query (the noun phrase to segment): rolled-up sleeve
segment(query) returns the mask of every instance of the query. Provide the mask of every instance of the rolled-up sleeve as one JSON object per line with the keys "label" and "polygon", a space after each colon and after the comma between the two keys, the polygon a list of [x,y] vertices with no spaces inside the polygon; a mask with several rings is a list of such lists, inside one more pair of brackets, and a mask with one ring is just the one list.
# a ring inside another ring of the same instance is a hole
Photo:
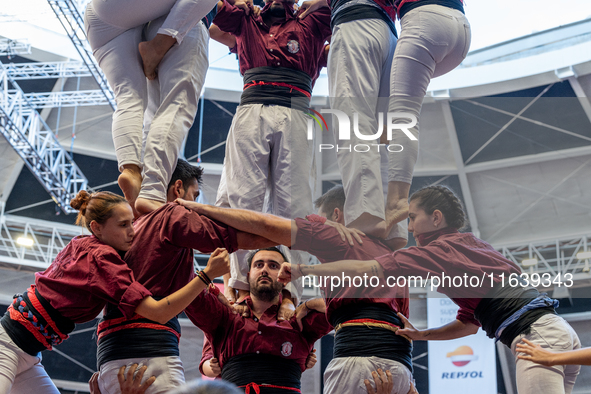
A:
{"label": "rolled-up sleeve", "polygon": [[145,298],[153,294],[141,284],[134,279],[133,273],[124,261],[114,252],[97,254],[93,260],[96,264],[92,268],[90,275],[90,287],[92,294],[107,301],[112,304],[117,305],[126,318],[132,317],[137,307],[142,301]]}
{"label": "rolled-up sleeve", "polygon": [[119,303],[118,307],[119,309],[127,319],[131,318],[134,314],[137,307],[143,300],[143,299],[152,295],[153,294],[149,291],[142,285],[138,282],[132,282],[123,295]]}

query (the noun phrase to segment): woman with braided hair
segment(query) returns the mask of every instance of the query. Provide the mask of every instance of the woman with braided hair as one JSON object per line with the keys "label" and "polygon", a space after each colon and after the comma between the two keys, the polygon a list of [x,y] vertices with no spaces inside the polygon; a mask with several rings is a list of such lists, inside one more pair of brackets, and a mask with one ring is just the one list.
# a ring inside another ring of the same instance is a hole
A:
{"label": "woman with braided hair", "polygon": [[[77,236],[60,252],[46,271],[36,273],[35,282],[23,295],[17,295],[0,322],[0,394],[59,393],[41,364],[41,351],[49,349],[68,338],[68,334],[74,330],[76,324],[93,320],[108,303],[117,305],[126,318],[144,318],[163,323],[177,315],[206,287],[205,278],[197,277],[180,290],[158,301],[151,297],[151,293],[141,284],[135,281],[131,270],[119,255],[130,249],[134,237],[132,209],[124,198],[109,192],[90,193],[81,190],[69,204],[79,211],[77,223],[86,227],[92,235]],[[229,272],[229,261],[227,251],[218,248],[212,255],[204,272],[208,277],[216,277]]]}
{"label": "woman with braided hair", "polygon": [[[442,186],[429,186],[418,191],[410,197],[409,212],[409,231],[413,233],[418,245],[404,249],[367,261],[346,260],[314,266],[297,266],[292,270],[290,264],[284,263],[279,278],[288,281],[303,275],[329,276],[336,275],[361,276],[365,275],[386,278],[387,283],[393,283],[402,276],[420,276],[424,278],[438,278],[440,285],[437,290],[451,298],[459,307],[455,321],[441,327],[416,330],[404,316],[399,315],[404,324],[396,333],[414,340],[447,340],[475,334],[480,326],[489,337],[501,342],[510,348],[515,356],[517,384],[519,394],[530,393],[567,394],[571,392],[580,369],[578,365],[541,366],[529,360],[517,357],[519,353],[516,347],[523,337],[547,350],[566,351],[581,348],[579,338],[570,325],[555,312],[558,302],[530,287],[508,284],[508,276],[521,274],[520,268],[497,251],[489,244],[470,233],[460,233],[466,222],[465,214],[460,200],[449,188]],[[475,286],[473,280],[476,276],[479,282]]]}

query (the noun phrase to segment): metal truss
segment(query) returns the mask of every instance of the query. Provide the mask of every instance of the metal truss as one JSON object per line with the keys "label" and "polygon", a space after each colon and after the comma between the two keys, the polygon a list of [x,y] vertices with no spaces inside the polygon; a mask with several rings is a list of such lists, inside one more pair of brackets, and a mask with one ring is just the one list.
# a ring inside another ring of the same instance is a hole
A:
{"label": "metal truss", "polygon": [[42,93],[26,93],[23,98],[32,108],[39,109],[45,108],[68,107],[84,106],[107,105],[109,104],[101,90],[82,90],[80,91],[44,92]]}
{"label": "metal truss", "polygon": [[[10,215],[4,215],[0,217],[0,263],[15,266],[19,269],[42,270],[46,269],[60,252],[72,238],[82,233],[82,229],[77,226],[59,224]],[[29,247],[22,246],[17,243],[17,239],[21,237],[33,240],[33,245]]]}
{"label": "metal truss", "polygon": [[0,56],[13,56],[27,54],[31,54],[31,45],[25,40],[0,39]]}
{"label": "metal truss", "polygon": [[[523,271],[530,274],[536,273],[541,275],[548,273],[553,281],[559,274],[564,282],[565,274],[572,274],[573,287],[591,286],[590,259],[580,259],[576,257],[579,253],[591,251],[591,234],[582,235],[548,240],[533,241],[529,243],[496,247],[504,256],[519,265],[523,267]],[[528,259],[532,265],[529,267],[522,262]]]}
{"label": "metal truss", "polygon": [[0,61],[0,132],[24,161],[26,165],[62,210],[66,213],[76,212],[69,205],[69,200],[81,190],[87,189],[88,181],[74,162],[71,157],[58,141],[54,134],[36,110],[28,102],[23,92],[15,81],[10,79],[5,68]]}
{"label": "metal truss", "polygon": [[55,13],[81,57],[83,62],[87,67],[99,86],[107,101],[114,111],[116,108],[114,94],[109,86],[105,77],[93,56],[86,37],[83,19],[80,11],[88,1],[77,2],[73,0],[48,0],[49,4]]}
{"label": "metal truss", "polygon": [[12,63],[5,65],[10,79],[17,80],[26,80],[60,78],[92,77],[92,75],[88,68],[83,62],[71,61],[65,62],[52,62],[30,63]]}

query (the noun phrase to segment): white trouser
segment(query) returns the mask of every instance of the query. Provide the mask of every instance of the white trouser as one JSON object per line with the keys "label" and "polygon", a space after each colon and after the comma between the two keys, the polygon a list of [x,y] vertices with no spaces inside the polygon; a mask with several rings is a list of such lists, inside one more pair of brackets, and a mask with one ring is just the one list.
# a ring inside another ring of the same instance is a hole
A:
{"label": "white trouser", "polygon": [[558,365],[549,367],[526,360],[518,359],[518,355],[523,353],[516,353],[516,345],[524,338],[540,346],[546,350],[557,352],[569,351],[581,348],[581,344],[577,334],[569,324],[562,318],[556,315],[550,314],[543,316],[531,325],[531,334],[518,336],[512,341],[511,350],[515,357],[517,388],[519,394],[570,394],[572,390],[581,367],[580,365]]}
{"label": "white trouser", "polygon": [[366,19],[342,23],[334,26],[328,60],[329,89],[331,108],[344,112],[351,120],[350,139],[339,139],[339,131],[335,126],[333,129],[338,147],[337,158],[346,197],[344,209],[345,221],[347,225],[364,213],[368,213],[383,220],[385,219],[384,194],[380,172],[380,153],[373,145],[369,151],[356,152],[355,148],[361,145],[379,144],[378,139],[366,140],[361,139],[353,132],[354,114],[358,114],[359,132],[364,135],[376,134],[378,127],[378,113],[387,111],[387,100],[390,90],[390,70],[396,44],[396,38],[386,23],[379,19]]}
{"label": "white trouser", "polygon": [[[208,67],[208,49],[209,35],[208,30],[203,23],[199,23],[185,37],[183,43],[170,49],[160,64],[157,78],[147,82],[148,103],[144,119],[144,136],[145,142],[144,161],[144,176],[139,197],[160,201],[166,201],[166,192],[168,184],[176,166],[182,145],[193,123],[197,112],[199,99]],[[146,38],[151,39],[156,33],[166,17],[162,17],[149,24],[146,30]]]}
{"label": "white trouser", "polygon": [[[114,144],[120,170],[124,165],[132,164],[144,169],[145,177],[140,197],[162,201],[166,201],[166,187],[175,166],[182,141],[194,119],[197,105],[195,95],[199,95],[207,68],[207,44],[209,36],[200,20],[216,3],[211,0],[142,1],[138,0],[95,0],[86,7],[85,24],[87,36],[97,60],[115,94],[117,109],[114,114],[112,130]],[[142,40],[142,32],[145,24],[162,16],[157,27],[148,31],[152,36],[161,33],[174,36],[179,44],[170,49],[159,66],[159,78],[161,106],[155,112],[151,128],[158,131],[147,141],[161,146],[156,148],[146,145],[146,154],[149,160],[144,168],[142,157],[142,127],[148,99],[148,84],[143,72],[143,64],[137,47]],[[171,171],[166,162],[173,162]]]}
{"label": "white trouser", "polygon": [[[416,125],[408,130],[418,139],[413,141],[401,131],[395,131],[389,144],[399,144],[404,148],[401,152],[389,155],[392,160],[389,171],[389,181],[411,182],[418,154],[419,117],[424,97],[431,79],[446,74],[455,68],[464,60],[470,47],[471,35],[470,25],[464,14],[457,10],[438,5],[424,5],[412,10],[405,14],[401,21],[401,33],[397,44],[391,69],[391,97],[388,112],[393,113],[400,112],[414,115],[417,121]],[[393,123],[410,124],[409,118],[395,118]]]}
{"label": "white trouser", "polygon": [[129,368],[133,364],[138,364],[138,368],[147,364],[147,368],[143,376],[143,382],[152,376],[156,376],[155,382],[146,390],[146,394],[165,394],[177,387],[182,386],[185,382],[183,365],[179,356],[169,356],[167,357],[141,358],[130,358],[111,361],[101,365],[98,381],[99,387],[102,394],[121,394],[120,385],[118,379],[118,371],[123,365]]}
{"label": "white trouser", "polygon": [[[256,104],[238,105],[227,140],[224,167],[217,198],[216,205],[262,212],[265,208],[265,196],[268,192],[268,205],[270,213],[287,218],[304,217],[312,212],[312,190],[310,185],[315,183],[313,141],[307,140],[307,118],[303,112],[282,106]],[[231,256],[231,288],[249,290],[246,275],[249,270],[246,260],[247,251],[238,251]],[[300,251],[293,251],[283,248],[287,258],[294,264],[308,264],[308,253]],[[297,298],[301,295],[301,286],[296,286]],[[295,297],[293,288],[287,287]]]}
{"label": "white trouser", "polygon": [[391,394],[407,394],[410,389],[410,383],[412,379],[412,375],[408,368],[399,362],[373,356],[371,357],[341,357],[332,359],[325,370],[324,377],[324,394],[339,394],[343,393],[352,394],[367,394],[367,389],[364,383],[364,379],[368,379],[375,388],[371,372],[381,368],[383,371],[390,370],[394,384]]}
{"label": "white trouser", "polygon": [[41,363],[42,358],[40,353],[36,356],[31,356],[20,349],[12,340],[0,324],[0,394],[28,394],[32,393],[41,394],[59,394],[59,392],[49,377]]}

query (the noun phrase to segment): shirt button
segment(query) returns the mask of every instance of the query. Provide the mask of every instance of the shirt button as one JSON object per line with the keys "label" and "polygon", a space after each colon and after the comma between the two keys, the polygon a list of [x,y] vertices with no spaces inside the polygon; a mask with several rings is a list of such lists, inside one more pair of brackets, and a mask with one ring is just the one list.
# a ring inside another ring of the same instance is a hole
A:
{"label": "shirt button", "polygon": [[280,62],[278,62],[277,64],[279,67],[280,63]]}
{"label": "shirt button", "polygon": [[258,318],[255,317],[254,320],[256,322],[258,322]]}
{"label": "shirt button", "polygon": [[270,34],[270,37],[273,37],[273,34]]}
{"label": "shirt button", "polygon": [[261,335],[263,333],[260,331],[258,331],[258,334]]}
{"label": "shirt button", "polygon": [[270,49],[270,52],[273,52],[273,49]]}
{"label": "shirt button", "polygon": [[256,354],[259,354],[260,352],[261,351],[256,351]]}

